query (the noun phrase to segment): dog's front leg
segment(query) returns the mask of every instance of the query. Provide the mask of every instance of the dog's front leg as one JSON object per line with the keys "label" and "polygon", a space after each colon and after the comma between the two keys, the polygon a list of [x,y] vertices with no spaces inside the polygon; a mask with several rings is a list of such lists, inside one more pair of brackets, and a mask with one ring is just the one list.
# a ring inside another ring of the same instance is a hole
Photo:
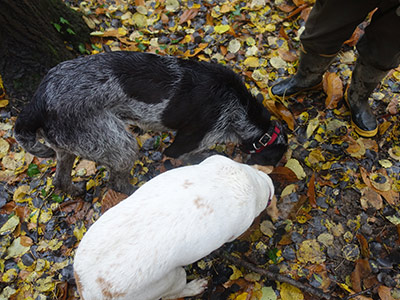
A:
{"label": "dog's front leg", "polygon": [[174,141],[163,153],[168,156],[173,158],[177,158],[182,155],[190,152],[198,148],[200,144],[206,133],[206,131],[198,131],[194,132],[190,131],[179,130],[176,136],[175,135]]}
{"label": "dog's front leg", "polygon": [[192,282],[187,283],[186,272],[182,267],[178,267],[172,271],[165,277],[164,276],[163,282],[159,282],[160,285],[167,288],[168,292],[162,297],[162,300],[170,299],[174,299],[193,296],[197,295],[201,293],[206,289],[208,282],[206,279],[197,279],[190,281]]}
{"label": "dog's front leg", "polygon": [[72,196],[76,196],[81,195],[85,193],[85,187],[81,187],[75,186],[72,182],[71,174],[74,161],[75,161],[76,155],[61,150],[57,150],[56,153],[57,164],[55,176],[53,180],[53,184],[56,189],[59,189],[68,194]]}

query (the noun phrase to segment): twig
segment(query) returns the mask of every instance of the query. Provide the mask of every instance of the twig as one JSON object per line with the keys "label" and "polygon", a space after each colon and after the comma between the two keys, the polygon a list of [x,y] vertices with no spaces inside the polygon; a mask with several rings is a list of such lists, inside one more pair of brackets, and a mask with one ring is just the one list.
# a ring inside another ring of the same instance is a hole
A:
{"label": "twig", "polygon": [[44,198],[39,208],[38,214],[36,222],[36,241],[34,242],[37,242],[39,237],[39,231],[38,233],[39,227],[39,220],[41,213],[41,211],[43,207],[46,202],[51,196],[53,194],[54,190],[51,190],[49,194]]}
{"label": "twig", "polygon": [[382,284],[376,284],[371,287],[365,290],[349,295],[346,297],[342,299],[345,300],[349,300],[361,295],[365,294],[372,291],[372,290],[381,285]]}
{"label": "twig", "polygon": [[233,264],[247,269],[257,273],[263,275],[269,279],[290,284],[307,293],[315,296],[319,299],[333,300],[336,299],[332,296],[323,292],[320,290],[313,287],[307,286],[289,277],[269,271],[263,268],[258,267],[253,264],[236,257],[235,257],[230,254],[226,252],[221,252],[222,257]]}

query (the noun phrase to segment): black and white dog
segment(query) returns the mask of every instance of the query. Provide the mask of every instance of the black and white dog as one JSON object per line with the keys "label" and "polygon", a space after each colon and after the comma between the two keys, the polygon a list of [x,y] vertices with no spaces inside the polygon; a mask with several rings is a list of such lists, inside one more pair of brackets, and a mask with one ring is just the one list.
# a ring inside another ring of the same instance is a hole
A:
{"label": "black and white dog", "polygon": [[[249,93],[240,77],[231,70],[221,65],[147,53],[131,52],[113,52],[94,55],[63,62],[50,70],[41,83],[32,100],[21,112],[15,124],[15,136],[20,145],[33,155],[40,157],[57,157],[57,168],[53,184],[73,196],[84,192],[72,184],[71,172],[76,155],[109,167],[111,189],[130,195],[134,189],[129,182],[129,172],[138,154],[138,146],[134,135],[127,129],[132,124],[146,130],[158,131],[171,130],[177,131],[174,141],[165,151],[166,155],[175,158],[182,157],[183,154],[201,152],[218,142],[236,142],[242,145],[243,150],[252,155],[248,163],[264,165],[275,164],[280,160],[287,148],[287,138],[279,123],[271,122],[268,110]],[[41,137],[45,143],[40,142]]]}

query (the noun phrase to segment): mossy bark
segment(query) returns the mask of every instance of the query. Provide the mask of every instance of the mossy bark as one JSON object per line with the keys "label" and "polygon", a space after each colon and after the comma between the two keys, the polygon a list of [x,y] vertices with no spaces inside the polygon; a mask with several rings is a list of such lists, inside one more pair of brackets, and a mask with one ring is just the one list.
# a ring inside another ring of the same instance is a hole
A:
{"label": "mossy bark", "polygon": [[[52,67],[62,61],[75,57],[80,44],[89,43],[90,31],[79,14],[68,7],[60,0],[38,0],[34,1],[24,0],[0,0],[0,72],[7,92],[10,97],[20,100],[19,102],[27,102],[33,94],[45,73]],[[67,44],[71,49],[67,49]]]}

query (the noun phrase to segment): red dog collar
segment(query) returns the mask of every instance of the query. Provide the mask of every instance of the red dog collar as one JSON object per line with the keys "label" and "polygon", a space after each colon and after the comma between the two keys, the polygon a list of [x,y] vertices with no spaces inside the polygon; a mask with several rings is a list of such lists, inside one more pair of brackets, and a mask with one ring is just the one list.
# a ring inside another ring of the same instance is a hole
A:
{"label": "red dog collar", "polygon": [[262,151],[267,147],[275,142],[275,141],[278,137],[281,131],[278,127],[276,124],[273,132],[272,135],[265,133],[260,137],[260,139],[252,144],[253,148],[253,149],[246,151],[250,154],[258,153]]}

